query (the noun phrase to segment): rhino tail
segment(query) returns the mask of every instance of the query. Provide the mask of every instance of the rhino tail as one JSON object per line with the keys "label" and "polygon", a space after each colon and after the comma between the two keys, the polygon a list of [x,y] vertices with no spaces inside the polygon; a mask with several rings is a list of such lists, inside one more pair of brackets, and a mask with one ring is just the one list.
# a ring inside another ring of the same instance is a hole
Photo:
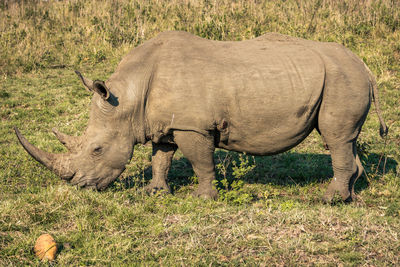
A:
{"label": "rhino tail", "polygon": [[368,73],[370,84],[371,96],[372,94],[372,100],[375,104],[375,108],[380,124],[380,136],[383,138],[387,136],[388,132],[388,128],[382,116],[382,113],[380,107],[377,84],[376,80],[372,72],[364,62],[364,64],[366,69]]}

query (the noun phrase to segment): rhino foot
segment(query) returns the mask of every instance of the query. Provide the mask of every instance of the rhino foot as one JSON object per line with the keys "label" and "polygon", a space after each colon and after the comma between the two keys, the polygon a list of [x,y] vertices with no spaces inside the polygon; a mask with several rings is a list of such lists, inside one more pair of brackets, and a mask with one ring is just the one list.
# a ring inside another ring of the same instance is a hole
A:
{"label": "rhino foot", "polygon": [[167,194],[171,192],[169,186],[165,183],[161,183],[153,182],[151,181],[146,187],[145,185],[145,190],[148,194],[153,195],[162,193]]}
{"label": "rhino foot", "polygon": [[352,196],[347,186],[338,182],[338,180],[334,177],[330,184],[329,185],[327,190],[324,195],[322,199],[325,203],[329,204],[333,202],[332,201],[336,193],[339,193],[343,202],[348,203],[352,201]]}
{"label": "rhino foot", "polygon": [[218,197],[218,192],[215,188],[209,187],[202,187],[200,186],[192,193],[194,197],[199,197],[207,199],[211,199],[216,200]]}

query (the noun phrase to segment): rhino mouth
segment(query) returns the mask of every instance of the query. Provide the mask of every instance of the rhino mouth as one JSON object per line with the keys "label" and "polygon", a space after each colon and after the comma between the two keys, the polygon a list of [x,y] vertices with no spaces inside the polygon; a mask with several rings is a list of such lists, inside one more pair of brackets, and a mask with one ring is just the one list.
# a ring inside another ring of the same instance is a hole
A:
{"label": "rhino mouth", "polygon": [[73,185],[77,186],[81,188],[95,189],[99,189],[98,186],[98,184],[100,179],[99,178],[93,179],[95,178],[88,178],[88,177],[77,172],[77,174],[76,172],[72,178],[71,176],[70,183]]}

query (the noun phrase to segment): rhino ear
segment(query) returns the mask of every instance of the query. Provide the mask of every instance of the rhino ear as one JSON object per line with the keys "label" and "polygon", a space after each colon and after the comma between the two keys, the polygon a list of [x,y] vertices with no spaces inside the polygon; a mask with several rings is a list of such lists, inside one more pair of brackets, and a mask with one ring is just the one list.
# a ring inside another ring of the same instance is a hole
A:
{"label": "rhino ear", "polygon": [[103,99],[103,100],[107,100],[110,96],[110,92],[106,85],[105,85],[104,81],[101,81],[97,80],[93,82],[93,91],[94,91],[100,95]]}
{"label": "rhino ear", "polygon": [[101,81],[97,80],[93,82],[93,81],[82,76],[82,75],[79,71],[75,71],[75,72],[79,77],[85,86],[91,91],[93,91],[99,94],[103,99],[103,100],[107,100],[108,99],[110,95],[110,91],[109,90],[105,84],[104,81]]}

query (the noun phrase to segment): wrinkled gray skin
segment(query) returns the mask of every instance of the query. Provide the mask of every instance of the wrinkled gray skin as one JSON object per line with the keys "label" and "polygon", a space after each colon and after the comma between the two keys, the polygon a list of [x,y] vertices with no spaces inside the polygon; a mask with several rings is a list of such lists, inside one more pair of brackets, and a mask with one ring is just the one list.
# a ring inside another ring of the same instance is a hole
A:
{"label": "wrinkled gray skin", "polygon": [[78,186],[104,189],[119,176],[131,158],[135,144],[152,141],[153,148],[152,163],[153,177],[146,189],[150,192],[169,189],[166,179],[174,152],[179,148],[192,165],[199,179],[199,185],[195,195],[214,199],[218,194],[212,183],[215,177],[213,155],[215,147],[257,155],[271,155],[289,150],[306,138],[313,129],[317,129],[331,153],[334,177],[323,198],[329,202],[337,191],[345,202],[354,199],[354,183],[364,171],[356,151],[356,141],[366,117],[372,100],[374,99],[381,125],[381,136],[386,135],[387,130],[380,113],[375,79],[364,63],[351,52],[339,44],[315,42],[272,33],[264,35],[252,40],[239,42],[223,42],[206,40],[184,32],[165,32],[135,48],[122,60],[114,74],[105,82],[88,80],[77,73],[86,87],[95,93],[92,100],[88,127],[81,137],[72,137],[53,130],[57,137],[71,152],[63,154],[53,154],[42,151],[32,145],[15,129],[20,142],[33,157],[63,178]]}

